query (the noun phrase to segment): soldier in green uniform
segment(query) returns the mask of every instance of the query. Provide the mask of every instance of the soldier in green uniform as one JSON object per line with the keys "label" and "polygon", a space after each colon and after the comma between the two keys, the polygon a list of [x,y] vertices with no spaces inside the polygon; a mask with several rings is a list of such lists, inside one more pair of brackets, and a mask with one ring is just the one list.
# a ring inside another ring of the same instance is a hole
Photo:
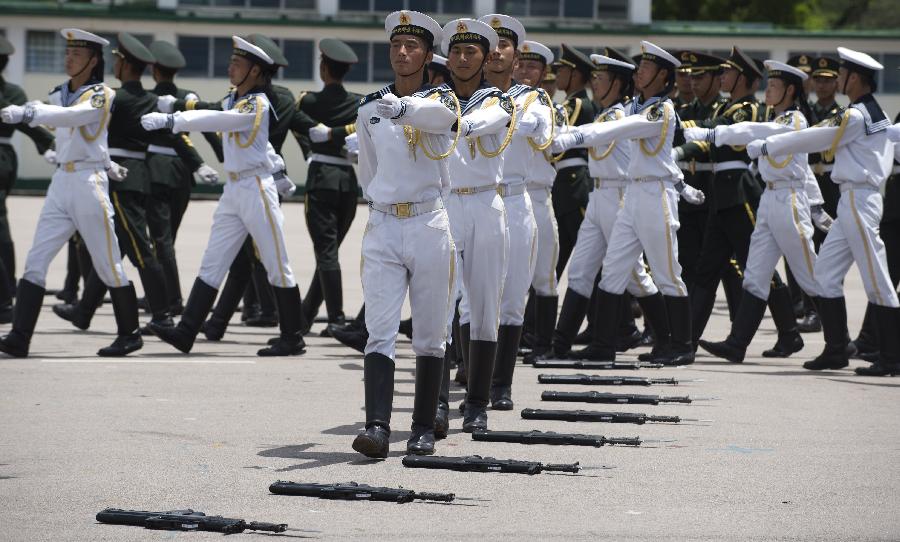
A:
{"label": "soldier in green uniform", "polygon": [[690,59],[690,51],[681,51],[675,54],[683,64],[676,70],[675,79],[675,89],[677,93],[672,99],[677,111],[691,103],[695,100],[695,95],[692,85],[692,79],[691,62],[685,65],[684,61],[685,55]]}
{"label": "soldier in green uniform", "polygon": [[[168,310],[165,275],[156,255],[148,233],[146,205],[150,189],[150,173],[146,162],[147,150],[150,134],[141,127],[140,117],[156,110],[157,96],[142,87],[141,78],[147,66],[154,63],[155,59],[149,49],[130,33],[118,33],[118,47],[112,51],[115,58],[113,70],[115,76],[123,85],[116,90],[115,104],[110,115],[108,142],[110,159],[128,171],[125,180],[110,182],[110,198],[113,204],[116,233],[122,250],[138,270],[152,317],[152,321],[161,325],[174,325]],[[52,308],[57,315],[82,329],[87,329],[94,314],[105,296],[107,288],[94,271],[86,279],[82,298],[74,305],[56,305]]]}
{"label": "soldier in green uniform", "polygon": [[319,72],[325,86],[319,92],[302,92],[297,99],[296,110],[309,116],[318,124],[309,131],[309,147],[306,153],[309,166],[306,184],[305,210],[307,227],[312,240],[316,262],[316,273],[306,294],[303,311],[308,326],[310,326],[324,297],[329,323],[344,323],[341,270],[338,258],[338,250],[355,216],[359,191],[354,169],[342,151],[344,137],[354,132],[358,106],[361,95],[347,91],[342,84],[345,74],[359,59],[347,44],[335,39],[323,39],[319,45],[321,56]]}
{"label": "soldier in green uniform", "polygon": [[[0,323],[10,323],[12,316],[12,299],[15,289],[15,269],[16,263],[14,246],[10,231],[7,212],[6,199],[16,179],[17,171],[17,157],[12,144],[12,137],[15,130],[21,131],[33,141],[38,151],[49,163],[55,163],[55,153],[52,148],[53,138],[51,133],[40,127],[30,127],[26,124],[8,124],[0,123]],[[24,105],[28,99],[21,87],[7,81],[0,75],[0,110],[8,105]],[[14,54],[15,50],[12,44],[4,37],[0,35],[0,74],[6,66],[10,55]]]}
{"label": "soldier in green uniform", "polygon": [[[713,309],[718,283],[723,270],[733,255],[742,269],[746,266],[751,234],[755,224],[755,210],[763,187],[749,170],[750,161],[744,146],[711,147],[709,152],[713,163],[713,178],[707,198],[711,206],[700,254],[695,270],[695,280],[691,288],[691,301],[693,340],[695,349]],[[697,126],[711,128],[723,124],[763,121],[763,113],[754,95],[762,78],[762,64],[750,58],[737,47],[733,47],[730,57],[726,60],[722,77],[722,89],[729,94],[729,102],[716,108],[709,120],[683,121],[682,127]],[[766,357],[786,357],[802,349],[803,341],[797,329],[789,291],[776,272],[768,301],[770,311],[778,331],[778,340],[775,346],[762,354]]]}
{"label": "soldier in green uniform", "polygon": [[[151,175],[150,193],[147,203],[147,220],[150,234],[157,257],[164,270],[169,311],[173,316],[182,314],[183,304],[179,275],[174,243],[183,217],[189,203],[195,173],[207,182],[216,182],[218,175],[215,170],[205,164],[186,134],[174,134],[169,130],[159,130],[151,133],[147,154],[147,166]],[[170,95],[175,97],[197,99],[197,95],[192,91],[177,87],[174,80],[177,71],[186,65],[185,58],[175,45],[164,41],[155,41],[148,46],[155,59],[152,69],[152,75],[156,85],[152,92],[158,96]],[[204,134],[221,161],[221,142],[217,134]]]}

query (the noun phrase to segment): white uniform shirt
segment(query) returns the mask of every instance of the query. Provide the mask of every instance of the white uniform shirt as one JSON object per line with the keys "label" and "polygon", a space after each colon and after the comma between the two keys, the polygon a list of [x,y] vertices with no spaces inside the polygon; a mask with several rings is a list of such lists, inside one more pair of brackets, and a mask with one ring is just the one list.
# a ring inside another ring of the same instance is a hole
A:
{"label": "white uniform shirt", "polygon": [[174,114],[173,132],[201,131],[206,132],[221,132],[225,169],[230,172],[238,172],[263,168],[269,172],[274,168],[268,153],[271,103],[263,92],[252,92],[237,98],[236,91],[229,94],[222,102],[223,111],[205,110],[182,111]]}
{"label": "white uniform shirt", "polygon": [[545,91],[521,84],[515,84],[506,93],[515,101],[517,120],[526,114],[539,116],[541,122],[536,131],[527,133],[517,126],[509,145],[503,152],[503,175],[502,184],[519,184],[525,182],[531,174],[535,161],[545,161],[541,152],[533,148],[532,145],[541,145],[549,141],[552,131],[550,100]]}
{"label": "white uniform shirt", "polygon": [[108,126],[115,95],[112,89],[101,83],[82,86],[74,92],[68,92],[67,83],[53,89],[49,95],[50,104],[32,103],[25,108],[34,112],[30,124],[33,126],[41,124],[58,128],[55,133],[56,158],[58,163],[63,164],[70,162],[93,161],[102,163],[104,168],[108,168],[110,164],[107,143]]}
{"label": "white uniform shirt", "polygon": [[[503,153],[493,157],[485,156],[484,151],[491,153],[495,152],[501,147],[511,121],[512,100],[497,88],[486,86],[478,89],[469,99],[460,100],[462,119],[459,126],[460,138],[453,154],[449,159],[449,168],[452,188],[468,188],[499,184],[502,177]],[[452,90],[448,85],[443,85],[441,89]]]}
{"label": "white uniform shirt", "polygon": [[358,112],[357,127],[359,147],[358,178],[366,199],[377,204],[388,204],[425,201],[439,197],[450,185],[447,159],[435,160],[426,156],[425,149],[432,157],[446,153],[453,141],[449,131],[456,119],[456,103],[451,91],[441,88],[422,90],[400,100],[412,105],[400,119],[383,119],[376,114],[376,100],[385,95],[395,93],[394,86],[391,85],[362,99]]}
{"label": "white uniform shirt", "polygon": [[[535,151],[536,155],[531,168],[526,177],[529,184],[538,185],[550,188],[554,183],[557,172],[552,162],[553,156],[550,149],[547,149],[542,152]],[[556,127],[554,137],[568,130],[567,119],[565,108],[560,104],[552,102],[552,106],[555,110],[555,115]]]}
{"label": "white uniform shirt", "polygon": [[[609,180],[623,180],[627,179],[630,157],[630,146],[627,141],[620,142],[614,141],[601,146],[589,148],[589,173],[594,179]],[[596,123],[616,121],[626,116],[625,106],[621,102],[617,102],[603,111],[595,118]]]}
{"label": "white uniform shirt", "polygon": [[[804,130],[771,136],[765,139],[766,152],[773,156],[782,156],[793,153],[803,153],[827,151],[834,152],[835,158],[831,178],[836,184],[851,183],[867,183],[877,190],[891,173],[893,153],[892,143],[888,139],[886,128],[891,125],[872,96],[868,95],[850,105],[843,116],[832,119],[831,126],[815,126]],[[874,120],[870,109],[880,113],[880,117]]]}

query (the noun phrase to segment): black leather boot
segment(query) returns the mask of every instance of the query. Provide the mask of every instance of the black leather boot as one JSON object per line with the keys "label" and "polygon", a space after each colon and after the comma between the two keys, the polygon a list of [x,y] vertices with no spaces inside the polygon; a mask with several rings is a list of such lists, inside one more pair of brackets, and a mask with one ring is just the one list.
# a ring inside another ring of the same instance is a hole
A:
{"label": "black leather boot", "polygon": [[771,288],[768,300],[769,309],[778,332],[778,339],[773,348],[763,352],[763,357],[772,358],[784,358],[803,349],[804,343],[799,331],[792,304],[790,290],[787,285],[782,285]]}
{"label": "black leather boot", "polygon": [[16,302],[12,322],[12,329],[10,333],[0,339],[0,351],[12,357],[28,357],[30,342],[39,316],[46,289],[21,278],[18,285],[16,296]]}
{"label": "black leather boot", "polygon": [[640,345],[642,338],[642,333],[637,327],[635,323],[634,311],[632,309],[632,303],[634,299],[627,291],[620,306],[619,326],[617,333],[616,348],[617,352],[623,353]]}
{"label": "black leather boot", "polygon": [[666,365],[677,366],[692,364],[695,358],[694,348],[692,343],[691,322],[690,313],[691,315],[690,301],[688,297],[663,296],[670,329],[670,338],[668,352],[663,361]]}
{"label": "black leather boot", "polygon": [[245,326],[256,327],[278,327],[278,320],[277,307],[272,287],[268,281],[268,276],[264,267],[257,262],[254,262],[252,267],[251,280],[256,293],[260,309],[259,313],[253,317],[248,318],[245,322]]}
{"label": "black leather boot", "polygon": [[614,361],[616,357],[616,338],[618,327],[618,320],[621,314],[621,305],[624,300],[623,294],[613,294],[598,288],[597,295],[597,301],[594,306],[595,314],[591,342],[586,348],[576,351],[572,351],[569,357],[573,359],[599,361]]}
{"label": "black leather boot", "polygon": [[192,348],[197,335],[203,322],[210,311],[217,295],[217,290],[208,285],[197,277],[191,290],[186,307],[179,323],[173,327],[157,326],[151,322],[150,326],[157,337],[184,353],[189,353]]}
{"label": "black leather boot", "polygon": [[851,357],[873,363],[877,362],[879,357],[878,334],[878,328],[875,322],[875,306],[869,301],[861,328],[857,337],[852,343],[853,349],[853,353]]}
{"label": "black leather boot", "polygon": [[825,345],[823,352],[813,360],[804,363],[803,368],[810,370],[841,369],[849,365],[850,344],[847,326],[847,315],[845,297],[829,298],[819,297],[814,299],[819,310],[820,318],[822,322]]}
{"label": "black leather boot", "polygon": [[162,266],[165,279],[166,295],[170,316],[180,316],[183,312],[183,302],[179,272],[177,261],[173,256],[160,260],[160,265]]}
{"label": "black leather boot", "polygon": [[275,300],[278,307],[280,331],[280,336],[275,343],[258,351],[258,356],[266,357],[299,355],[305,353],[305,343],[301,332],[302,326],[302,313],[299,289],[296,285],[290,288],[271,287],[275,295]]}
{"label": "black leather boot", "polygon": [[714,356],[736,363],[741,363],[745,358],[746,350],[759,327],[766,309],[766,300],[757,297],[745,290],[732,325],[731,331],[725,341],[715,342],[700,340],[699,345]]}
{"label": "black leather boot", "polygon": [[639,354],[638,360],[644,362],[657,362],[666,360],[670,352],[671,334],[670,323],[665,300],[661,293],[657,292],[653,295],[638,297],[637,300],[642,309],[645,324],[649,327],[654,336],[651,352]]}
{"label": "black leather boot", "polygon": [[454,377],[454,381],[463,386],[466,386],[468,381],[468,369],[470,354],[470,324],[459,324],[459,333],[458,350],[460,363],[457,366],[457,371]]}
{"label": "black leather boot", "polygon": [[797,320],[797,325],[799,333],[817,333],[821,331],[821,324],[817,310],[811,298],[803,291],[801,295],[803,306],[803,316]]}
{"label": "black leather boot", "polygon": [[449,430],[449,394],[450,372],[454,348],[452,344],[448,344],[445,350],[445,354],[442,364],[442,379],[437,408],[435,416],[434,429],[435,438],[439,440],[446,438]]}
{"label": "black leather boot", "polygon": [[694,284],[690,290],[691,324],[693,344],[698,344],[699,340],[702,336],[715,304],[716,296],[716,285],[706,285]]}
{"label": "black leather boot", "polygon": [[552,346],[551,350],[541,357],[535,357],[530,360],[526,359],[525,363],[532,363],[537,359],[554,359],[565,358],[570,353],[579,329],[586,316],[590,302],[590,298],[581,295],[570,288],[565,293],[562,305],[553,336]]}
{"label": "black leather boot", "polygon": [[444,361],[443,357],[417,356],[416,361],[414,405],[412,416],[411,435],[407,443],[407,453],[415,455],[433,455],[436,438],[435,415],[437,410],[442,382]]}
{"label": "black leather boot", "polygon": [[302,310],[304,318],[304,334],[308,333],[318,314],[319,309],[324,300],[321,282],[319,278],[318,266],[314,273],[309,287],[305,296],[303,296]]}
{"label": "black leather boot", "polygon": [[512,410],[514,406],[511,397],[511,388],[516,361],[518,345],[522,334],[523,326],[500,325],[498,330],[497,353],[494,366],[490,394],[491,405],[494,410]]}
{"label": "black leather boot", "polygon": [[61,318],[70,322],[79,329],[84,330],[89,329],[93,316],[105,297],[107,288],[96,273],[92,271],[85,282],[82,298],[75,305],[65,304],[57,304],[52,307],[53,312]]}
{"label": "black leather boot", "polygon": [[412,320],[413,319],[409,318],[401,321],[398,327],[398,333],[402,334],[411,340],[413,335]]}
{"label": "black leather boot", "polygon": [[535,322],[534,335],[531,356],[532,363],[536,356],[547,354],[551,349],[554,333],[554,328],[556,324],[558,305],[558,296],[543,296],[535,295]]}
{"label": "black leather boot", "polygon": [[130,283],[126,286],[109,289],[117,326],[117,337],[111,345],[98,351],[97,355],[103,357],[123,357],[142,348],[143,342],[139,328],[137,299],[133,283]]}
{"label": "black leather boot", "polygon": [[[165,277],[162,266],[157,261],[154,260],[145,262],[145,266],[139,270],[140,279],[145,291],[145,296],[151,315],[151,321],[159,326],[174,326],[174,322],[168,311],[169,307]],[[145,332],[152,333],[152,330],[147,325]]]}
{"label": "black leather boot", "polygon": [[739,265],[736,260],[732,258],[726,265],[720,278],[726,300],[730,322],[735,320],[739,306],[743,297],[743,279],[742,272]]}
{"label": "black leather boot", "polygon": [[[343,310],[343,297],[341,269],[333,270],[319,270],[318,273],[326,307],[327,315],[329,324],[340,324],[345,322],[345,316]],[[325,337],[330,336],[327,326],[319,335]]]}
{"label": "black leather boot", "polygon": [[250,280],[250,268],[249,261],[240,253],[232,265],[223,287],[220,290],[216,304],[208,320],[202,325],[201,330],[208,341],[219,341],[223,338],[229,324],[240,303],[244,292]]}
{"label": "black leather boot", "polygon": [[863,376],[892,376],[900,374],[900,308],[872,305],[875,323],[877,327],[879,347],[879,359],[869,367],[859,367],[855,369],[856,374]]}
{"label": "black leather boot", "polygon": [[497,352],[497,342],[477,340],[471,340],[469,345],[468,380],[463,423],[462,427],[464,432],[470,433],[487,429],[487,413],[486,409],[488,404],[494,365]]}
{"label": "black leather boot", "polygon": [[[0,280],[5,280],[8,289],[15,294],[16,286],[16,280],[15,276],[16,266],[15,248],[13,242],[4,242],[0,244],[0,259],[4,264],[4,274],[0,276]],[[64,291],[68,291],[73,297],[77,298],[78,284],[80,277],[77,266],[77,254],[70,250],[69,256],[74,260],[67,273]],[[72,274],[71,279],[68,274]]]}
{"label": "black leather boot", "polygon": [[390,425],[394,387],[394,360],[379,353],[370,353],[365,356],[364,363],[364,375],[366,422],[364,432],[356,436],[352,445],[354,450],[368,457],[382,459],[387,457],[389,449]]}

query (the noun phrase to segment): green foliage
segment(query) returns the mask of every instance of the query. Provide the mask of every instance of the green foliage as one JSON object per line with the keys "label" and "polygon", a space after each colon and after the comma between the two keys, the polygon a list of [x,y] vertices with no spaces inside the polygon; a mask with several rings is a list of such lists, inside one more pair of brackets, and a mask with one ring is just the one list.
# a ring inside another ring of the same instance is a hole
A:
{"label": "green foliage", "polygon": [[837,30],[900,29],[900,11],[895,0],[695,0],[691,2],[680,0],[653,0],[652,20],[709,21],[740,23],[769,23],[777,27],[813,30]]}

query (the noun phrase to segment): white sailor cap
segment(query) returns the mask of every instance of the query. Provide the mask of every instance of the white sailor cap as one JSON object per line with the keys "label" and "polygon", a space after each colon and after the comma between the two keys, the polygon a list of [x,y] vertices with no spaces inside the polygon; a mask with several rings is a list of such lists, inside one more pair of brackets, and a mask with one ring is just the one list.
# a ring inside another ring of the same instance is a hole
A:
{"label": "white sailor cap", "polygon": [[883,70],[884,66],[869,55],[865,53],[842,47],[837,47],[837,51],[841,62],[842,67],[861,72],[873,76],[875,72]]}
{"label": "white sailor cap", "polygon": [[429,46],[433,46],[441,41],[442,35],[441,27],[434,19],[427,15],[417,11],[405,10],[396,11],[388,15],[385,20],[385,30],[390,41],[395,35],[411,35],[419,37],[425,41]]}
{"label": "white sailor cap", "polygon": [[233,54],[244,57],[251,61],[271,66],[275,64],[274,60],[258,46],[252,44],[239,36],[232,36],[233,44]]}
{"label": "white sailor cap", "polygon": [[536,60],[541,61],[548,65],[552,64],[555,59],[553,52],[546,46],[538,42],[525,40],[518,48],[520,55],[520,59],[525,60]]}
{"label": "white sailor cap", "polygon": [[610,71],[630,75],[636,68],[633,64],[606,56],[597,54],[593,54],[589,57],[595,66],[595,71]]}
{"label": "white sailor cap", "polygon": [[786,64],[786,63],[773,60],[765,60],[764,64],[769,78],[794,79],[801,81],[808,79],[808,74],[796,67]]}
{"label": "white sailor cap", "polygon": [[516,19],[510,16],[502,14],[491,14],[480,17],[478,20],[491,26],[496,32],[499,38],[505,38],[511,40],[516,48],[526,40],[526,32],[524,26]]}
{"label": "white sailor cap", "polygon": [[496,31],[487,24],[478,20],[469,18],[461,18],[450,21],[443,28],[443,34],[442,51],[444,55],[448,54],[451,47],[457,44],[475,44],[483,47],[486,53],[494,50],[497,46],[499,39]]}
{"label": "white sailor cap", "polygon": [[644,59],[652,61],[660,65],[664,68],[678,68],[682,63],[674,56],[660,47],[648,41],[641,41],[641,59]]}
{"label": "white sailor cap", "polygon": [[100,49],[109,45],[109,41],[92,33],[80,29],[72,28],[65,28],[60,31],[61,35],[67,40],[67,47],[78,47]]}
{"label": "white sailor cap", "polygon": [[436,64],[443,66],[447,66],[447,58],[443,56],[435,54],[433,54],[431,63]]}

